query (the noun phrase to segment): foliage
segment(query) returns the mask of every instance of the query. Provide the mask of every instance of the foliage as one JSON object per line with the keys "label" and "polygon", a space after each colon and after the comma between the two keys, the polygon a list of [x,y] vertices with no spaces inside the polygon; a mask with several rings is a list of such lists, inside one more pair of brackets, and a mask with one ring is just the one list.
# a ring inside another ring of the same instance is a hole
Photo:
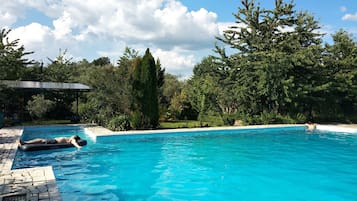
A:
{"label": "foliage", "polygon": [[86,102],[88,103],[80,103],[78,106],[78,113],[81,118],[82,121],[87,122],[98,122],[96,118],[98,113],[94,106],[92,106],[90,102]]}
{"label": "foliage", "polygon": [[32,95],[32,100],[29,100],[27,103],[26,109],[28,110],[31,116],[31,117],[35,118],[42,119],[47,112],[54,106],[54,102],[50,100],[44,99],[46,98],[42,95],[34,95],[33,97]]}
{"label": "foliage", "polygon": [[324,72],[327,76],[324,94],[324,100],[321,104],[322,109],[328,113],[323,116],[325,121],[332,120],[325,118],[329,116],[336,116],[340,113],[340,120],[346,118],[343,116],[349,116],[357,113],[357,109],[355,104],[357,101],[357,42],[354,42],[352,36],[342,30],[341,30],[331,36],[333,37],[334,45],[326,45],[326,52],[324,56]]}
{"label": "foliage", "polygon": [[119,116],[112,118],[107,125],[108,128],[114,131],[125,131],[130,129],[130,121],[128,116],[124,115],[119,115]]}
{"label": "foliage", "polygon": [[19,39],[13,40],[15,41],[10,41],[9,37],[10,29],[1,29],[0,32],[0,80],[21,80],[24,76],[25,71],[26,73],[26,66],[34,62],[24,58],[25,56],[34,53],[32,52],[25,52],[24,46],[19,46]]}
{"label": "foliage", "polygon": [[184,91],[182,91],[179,93],[174,95],[171,99],[170,105],[168,109],[168,117],[175,120],[180,119],[181,115],[182,117],[182,112],[183,112],[187,104],[188,100],[187,96]]}
{"label": "foliage", "polygon": [[63,51],[59,50],[59,54],[54,60],[50,59],[49,59],[51,63],[45,69],[44,73],[44,77],[45,81],[62,82],[68,82],[73,81],[76,76],[76,70],[75,65],[72,61],[71,63],[72,58],[67,58],[67,50]]}
{"label": "foliage", "polygon": [[159,105],[159,118],[166,118],[165,116],[167,112],[168,104],[168,103],[165,96],[164,97],[164,92],[165,86],[164,88],[166,78],[165,72],[165,68],[162,68],[161,63],[159,59],[158,58],[156,62],[157,74],[157,81],[158,81],[157,85]]}
{"label": "foliage", "polygon": [[91,91],[81,98],[81,103],[79,106],[79,112],[81,119],[87,122],[94,122],[105,127],[114,118],[123,115],[129,115],[131,112],[131,106],[133,98],[131,93],[132,89],[130,78],[133,62],[138,56],[138,51],[128,48],[126,48],[123,54],[117,62],[118,66],[116,68],[112,65],[97,66],[85,61],[80,62],[77,66],[77,70],[80,75],[78,80],[82,83],[86,84],[92,87]]}
{"label": "foliage", "polygon": [[175,97],[181,92],[183,85],[183,83],[179,81],[177,76],[169,74],[165,74],[163,78],[164,79],[164,83],[163,84],[159,89],[159,94],[160,114],[160,118],[166,119],[169,118],[176,118],[177,116],[175,115],[171,116],[172,112],[171,109],[172,102]]}
{"label": "foliage", "polygon": [[[193,126],[190,121],[178,122],[176,127],[231,125],[237,120],[248,124],[303,123],[307,121],[330,122],[356,122],[357,116],[357,44],[352,35],[342,29],[333,35],[333,43],[323,45],[318,23],[312,14],[296,11],[293,1],[286,3],[282,0],[275,0],[275,7],[268,9],[263,8],[253,0],[242,0],[235,17],[237,23],[224,31],[222,36],[217,38],[214,56],[207,56],[194,66],[193,75],[189,80],[180,81],[176,76],[165,73],[159,59],[155,61],[148,48],[144,56],[139,56],[139,52],[127,47],[117,61],[117,65],[113,65],[108,57],[101,57],[89,62],[85,60],[75,62],[68,58],[66,50],[62,52],[45,67],[43,63],[30,61],[24,57],[32,52],[25,52],[25,48],[19,45],[19,40],[10,41],[8,36],[11,30],[2,29],[0,35],[0,79],[69,82],[78,82],[91,86],[92,91],[78,95],[80,99],[79,112],[82,120],[121,129],[121,125],[126,124],[128,120],[125,116],[130,116],[130,124],[134,129],[155,128],[159,126],[158,119],[179,120],[198,119],[199,123]],[[21,100],[28,100],[32,94],[21,94],[0,85],[0,108],[8,116],[21,109]],[[75,95],[67,92],[45,92],[46,99],[56,101],[56,108],[52,108],[51,113],[60,119],[71,113],[70,107],[75,99]],[[161,127],[166,127],[164,122]]]}
{"label": "foliage", "polygon": [[91,122],[95,122],[101,125],[105,125],[112,118],[121,114],[129,114],[130,103],[130,99],[129,92],[126,87],[127,84],[125,80],[120,77],[120,69],[115,68],[112,66],[104,66],[100,67],[93,67],[87,71],[85,75],[81,78],[83,82],[87,84],[93,88],[93,90],[87,94],[86,99],[81,100],[86,102],[79,105],[79,112],[82,118],[86,120]]}
{"label": "foliage", "polygon": [[[0,80],[22,80],[27,78],[28,68],[26,68],[34,62],[24,57],[28,55],[32,54],[32,52],[26,52],[24,46],[20,45],[18,39],[12,41],[9,39],[10,29],[0,29]],[[21,94],[15,93],[14,89],[8,88],[0,83],[0,112],[4,112],[6,117],[11,117],[18,113],[18,109],[22,107],[21,101]]]}
{"label": "foliage", "polygon": [[326,88],[326,78],[320,74],[325,71],[321,62],[323,51],[321,40],[321,36],[317,31],[319,27],[318,22],[308,12],[295,12],[293,2],[285,3],[281,0],[276,0],[274,8],[270,10],[262,8],[251,0],[242,0],[242,6],[235,15],[237,24],[224,31],[224,36],[216,38],[233,49],[234,54],[228,55],[224,48],[216,47],[216,51],[220,56],[216,58],[216,65],[209,72],[213,76],[221,79],[220,92],[216,95],[224,93],[226,96],[218,102],[223,113],[239,113],[246,117],[248,123],[267,123],[290,122],[290,116],[296,116],[296,114],[305,114],[311,118],[319,109],[320,95]]}
{"label": "foliage", "polygon": [[132,128],[139,129],[143,127],[143,117],[142,113],[139,112],[141,111],[135,110],[137,111],[133,111],[130,117],[130,124]]}
{"label": "foliage", "polygon": [[26,121],[21,123],[21,125],[25,126],[42,125],[48,125],[65,124],[69,124],[71,123],[70,120],[34,120],[32,121]]}
{"label": "foliage", "polygon": [[160,122],[160,129],[168,129],[185,128],[196,128],[201,127],[202,123],[204,125],[209,123],[207,122],[202,122],[194,120],[176,120],[174,121],[170,121]]}
{"label": "foliage", "polygon": [[159,125],[159,121],[158,88],[157,71],[157,66],[154,59],[150,53],[149,49],[147,49],[142,59],[138,58],[135,60],[133,73],[132,74],[132,89],[134,100],[132,107],[134,112],[133,115],[134,117],[132,118],[134,122],[132,126],[136,128],[155,128]]}
{"label": "foliage", "polygon": [[101,66],[110,65],[111,62],[110,61],[109,57],[99,57],[101,58],[94,59],[92,62],[93,65],[97,66]]}
{"label": "foliage", "polygon": [[221,126],[225,125],[223,119],[219,113],[211,112],[209,112],[205,114],[200,116],[199,119],[201,123],[201,127],[212,126]]}
{"label": "foliage", "polygon": [[235,122],[236,118],[236,115],[232,115],[226,114],[227,115],[223,115],[222,118],[224,125],[229,126],[233,126]]}
{"label": "foliage", "polygon": [[280,124],[278,123],[285,124],[289,124],[302,123],[306,121],[300,122],[299,123],[296,119],[286,115],[286,116],[273,112],[264,112],[258,115],[248,116],[250,115],[240,115],[238,119],[242,120],[243,124],[246,125],[251,125],[270,124]]}

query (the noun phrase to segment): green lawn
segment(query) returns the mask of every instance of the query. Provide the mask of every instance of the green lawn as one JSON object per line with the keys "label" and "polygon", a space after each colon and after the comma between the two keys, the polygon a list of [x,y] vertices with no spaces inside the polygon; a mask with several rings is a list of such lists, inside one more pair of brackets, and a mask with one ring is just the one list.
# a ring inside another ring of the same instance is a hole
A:
{"label": "green lawn", "polygon": [[[200,121],[190,120],[180,120],[176,121],[172,121],[160,122],[160,129],[167,129],[184,128],[190,128],[201,127]],[[205,122],[203,122],[202,125],[204,126],[209,124]]]}
{"label": "green lawn", "polygon": [[[189,120],[179,120],[175,121],[170,121],[160,122],[160,125],[159,129],[166,129],[185,128],[190,128],[201,127],[200,122],[201,121]],[[35,121],[22,122],[21,125],[27,126],[36,125],[46,125],[65,124],[71,124],[70,120],[33,120]],[[203,126],[208,125],[210,124],[206,122],[203,122],[202,124]]]}
{"label": "green lawn", "polygon": [[[176,121],[170,121],[160,122],[160,126],[159,129],[167,129],[186,128],[194,128],[205,126],[212,126],[211,123],[206,122],[202,122],[202,126],[201,126],[200,121],[192,120],[178,120]],[[20,124],[24,126],[39,125],[46,125],[65,124],[71,124],[70,120],[36,120],[34,121],[23,122]]]}
{"label": "green lawn", "polygon": [[35,120],[33,121],[23,122],[20,124],[24,126],[39,125],[47,125],[64,124],[71,124],[71,121],[69,120]]}

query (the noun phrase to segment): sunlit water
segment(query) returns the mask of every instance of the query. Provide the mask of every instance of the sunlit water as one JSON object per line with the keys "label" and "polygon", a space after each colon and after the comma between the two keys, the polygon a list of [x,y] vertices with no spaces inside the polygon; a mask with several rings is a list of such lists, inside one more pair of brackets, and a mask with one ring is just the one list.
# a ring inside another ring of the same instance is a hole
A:
{"label": "sunlit water", "polygon": [[33,152],[24,152],[18,151],[14,164],[14,168],[52,165],[63,200],[89,200],[94,201],[103,200],[241,200],[264,201],[268,200],[311,201],[337,201],[357,200],[357,134],[319,132],[307,133],[302,127],[274,129],[259,129],[236,131],[222,131],[191,133],[180,133],[161,135],[146,135],[101,138],[95,144],[86,136],[81,128],[75,127],[42,127],[25,129],[23,139],[43,137],[69,136],[73,134],[78,134],[88,140],[88,145],[78,152],[75,148]]}

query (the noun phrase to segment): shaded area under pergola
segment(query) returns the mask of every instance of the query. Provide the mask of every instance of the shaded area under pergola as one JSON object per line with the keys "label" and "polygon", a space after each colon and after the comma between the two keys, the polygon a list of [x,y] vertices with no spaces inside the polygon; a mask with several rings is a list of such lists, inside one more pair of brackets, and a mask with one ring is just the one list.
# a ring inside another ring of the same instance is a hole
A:
{"label": "shaded area under pergola", "polygon": [[75,93],[76,97],[76,113],[78,116],[78,112],[79,94],[81,92],[87,92],[91,90],[92,88],[86,85],[79,83],[75,83],[53,82],[48,82],[32,81],[28,81],[6,80],[0,80],[0,84],[4,85],[9,88],[11,88],[25,92],[31,92],[40,93],[44,91],[67,91]]}

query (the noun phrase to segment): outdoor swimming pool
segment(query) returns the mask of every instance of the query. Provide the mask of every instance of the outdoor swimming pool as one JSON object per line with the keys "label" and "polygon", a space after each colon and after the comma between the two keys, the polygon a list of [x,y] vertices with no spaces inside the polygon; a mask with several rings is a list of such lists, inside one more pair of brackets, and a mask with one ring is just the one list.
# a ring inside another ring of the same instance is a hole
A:
{"label": "outdoor swimming pool", "polygon": [[14,168],[52,165],[63,200],[198,200],[252,200],[256,201],[265,200],[281,200],[338,201],[357,200],[357,134],[322,132],[317,131],[313,134],[308,134],[303,127],[291,127],[267,129],[232,130],[222,131],[181,133],[108,137],[100,138],[94,143],[79,127],[37,127],[25,129],[23,139],[42,137],[70,136],[76,134],[88,140],[88,145],[78,152],[75,148],[33,152],[18,152],[14,164]]}

